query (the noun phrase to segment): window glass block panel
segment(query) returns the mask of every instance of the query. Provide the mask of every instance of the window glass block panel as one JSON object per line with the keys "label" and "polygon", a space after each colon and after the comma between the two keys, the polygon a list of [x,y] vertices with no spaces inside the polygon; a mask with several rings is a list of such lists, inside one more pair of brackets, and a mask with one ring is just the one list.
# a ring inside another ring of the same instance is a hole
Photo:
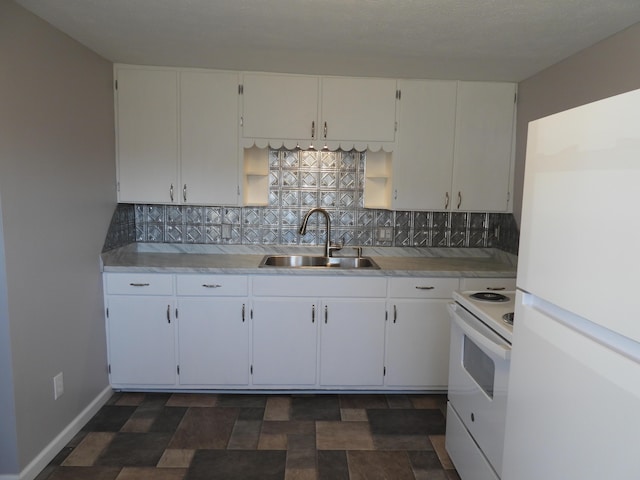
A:
{"label": "window glass block panel", "polygon": [[137,224],[141,224],[146,221],[147,217],[146,216],[146,211],[148,207],[146,205],[142,205],[138,204],[139,205],[135,205],[135,221]]}
{"label": "window glass block panel", "polygon": [[394,246],[399,247],[406,247],[411,246],[411,242],[412,238],[411,238],[409,230],[405,228],[396,228],[394,238]]}
{"label": "window glass block panel", "polygon": [[148,224],[147,230],[146,241],[149,242],[164,242],[164,229],[162,224]]}
{"label": "window glass block panel", "polygon": [[351,210],[341,210],[338,214],[338,220],[337,224],[342,227],[349,226],[355,226],[355,211]]}
{"label": "window glass block panel", "polygon": [[188,243],[204,243],[203,229],[204,227],[192,225],[188,225],[185,230],[185,241]]}
{"label": "window glass block panel", "polygon": [[269,176],[269,186],[272,187],[278,187],[279,185],[279,174],[277,170],[273,171],[270,171]]}
{"label": "window glass block panel", "polygon": [[469,247],[476,248],[487,247],[487,230],[470,230],[469,235]]}
{"label": "window glass block panel", "polygon": [[210,244],[217,244],[221,242],[221,227],[218,225],[214,226],[209,226],[205,228],[205,243]]}
{"label": "window glass block panel", "polygon": [[180,225],[167,225],[165,229],[165,233],[164,240],[165,243],[182,243],[183,235],[183,227]]}
{"label": "window glass block panel", "polygon": [[146,240],[145,232],[145,228],[142,226],[136,226],[136,237],[135,241],[138,242],[145,242]]}
{"label": "window glass block panel", "polygon": [[224,208],[224,223],[235,224],[241,224],[241,208]]}
{"label": "window glass block panel", "polygon": [[163,205],[150,205],[146,207],[146,215],[147,213],[146,221],[153,223],[159,223],[164,222],[165,206]]}
{"label": "window glass block panel", "polygon": [[361,246],[373,246],[373,231],[367,228],[363,229],[361,228],[356,230],[355,236],[354,245]]}
{"label": "window glass block panel", "polygon": [[340,170],[354,171],[356,170],[359,154],[353,150],[348,152],[341,152]]}
{"label": "window glass block panel", "polygon": [[374,225],[375,216],[375,212],[369,209],[357,210],[357,226],[362,227],[372,228]]}
{"label": "window glass block panel", "polygon": [[433,229],[445,229],[449,227],[449,212],[433,212]]}
{"label": "window glass block panel", "polygon": [[341,191],[338,195],[339,201],[338,206],[342,208],[350,208],[354,210],[357,206],[357,195],[355,191]]}
{"label": "window glass block panel", "polygon": [[362,153],[355,152],[356,166],[358,171],[360,172],[364,172],[366,160],[366,152],[362,152]]}
{"label": "window glass block panel", "polygon": [[336,188],[337,186],[337,176],[336,172],[322,172],[321,175],[320,184],[322,188]]}
{"label": "window glass block panel", "polygon": [[467,225],[468,214],[461,212],[455,212],[451,214],[451,229],[466,229]]}
{"label": "window glass block panel", "polygon": [[294,207],[298,207],[299,203],[300,191],[298,190],[292,190],[288,189],[281,191],[281,205],[283,208]]}
{"label": "window glass block panel", "polygon": [[301,168],[317,168],[319,165],[318,156],[318,152],[312,151],[300,151],[300,164]]}
{"label": "window glass block panel", "polygon": [[447,230],[434,230],[432,233],[432,247],[448,247],[448,238],[449,236]]}
{"label": "window glass block panel", "polygon": [[281,234],[281,243],[285,245],[293,245],[298,244],[300,237],[297,229],[285,228],[283,227]]}
{"label": "window glass block panel", "polygon": [[484,229],[487,224],[488,220],[488,214],[484,213],[469,213],[470,220],[469,221],[469,225],[471,229]]}
{"label": "window glass block panel", "polygon": [[290,188],[298,187],[298,171],[288,171],[290,170],[284,171],[284,169],[281,173],[281,181],[280,185],[283,187],[292,187]]}
{"label": "window glass block panel", "polygon": [[270,209],[265,209],[264,214],[264,225],[267,226],[273,226],[277,227],[279,223],[279,211],[280,210],[268,208]]}
{"label": "window glass block panel", "polygon": [[261,210],[258,208],[243,208],[242,211],[243,224],[248,225],[259,225],[261,221]]}
{"label": "window glass block panel", "polygon": [[260,230],[261,234],[261,238],[262,244],[267,245],[275,245],[280,243],[279,230],[278,228],[270,228],[262,227]]}
{"label": "window glass block panel", "polygon": [[277,169],[280,165],[280,151],[278,150],[269,149],[268,155],[269,163],[269,167]]}
{"label": "window glass block panel", "polygon": [[299,166],[299,157],[298,152],[284,150],[282,153],[281,166],[284,169],[297,169]]}
{"label": "window glass block panel", "polygon": [[299,187],[308,188],[314,188],[318,186],[318,172],[302,171],[300,173],[300,183]]}
{"label": "window glass block panel", "polygon": [[431,214],[430,212],[414,212],[414,227],[416,230],[421,229],[426,229],[430,228]]}
{"label": "window glass block panel", "polygon": [[269,193],[268,205],[272,207],[277,207],[279,206],[280,198],[280,191],[278,190],[270,190]]}
{"label": "window glass block panel", "polygon": [[314,191],[300,191],[301,199],[301,205],[304,207],[308,207],[310,208],[318,206],[318,192]]}
{"label": "window glass block panel", "polygon": [[220,224],[222,219],[221,208],[217,207],[205,207],[205,224]]}
{"label": "window glass block panel", "polygon": [[328,192],[324,191],[320,193],[321,206],[325,208],[331,207],[335,207],[336,205],[336,201],[337,193],[334,191],[330,191]]}
{"label": "window glass block panel", "polygon": [[190,224],[202,224],[204,219],[204,211],[203,207],[197,206],[189,206],[184,209],[185,215],[185,223]]}
{"label": "window glass block panel", "polygon": [[344,189],[357,189],[356,181],[357,177],[355,172],[344,171],[339,174],[339,188]]}
{"label": "window glass block panel", "polygon": [[262,239],[261,232],[259,227],[243,227],[242,232],[242,244],[260,244]]}
{"label": "window glass block panel", "polygon": [[412,218],[411,212],[403,211],[397,211],[395,217],[395,226],[402,229],[409,230],[411,226],[411,222]]}
{"label": "window glass block panel", "polygon": [[427,247],[431,245],[429,241],[430,237],[430,233],[427,229],[423,230],[415,231],[413,235],[413,247]]}
{"label": "window glass block panel", "polygon": [[335,237],[331,240],[336,243],[341,244],[344,246],[355,245],[355,229],[349,229],[339,228],[336,233],[334,233]]}
{"label": "window glass block panel", "polygon": [[300,222],[300,212],[297,210],[286,209],[282,209],[281,214],[281,219],[283,227],[292,225],[297,226]]}
{"label": "window glass block panel", "polygon": [[323,171],[328,170],[333,170],[337,169],[338,165],[338,160],[339,153],[335,152],[320,152],[320,166]]}
{"label": "window glass block panel", "polygon": [[387,226],[392,227],[394,224],[393,212],[388,211],[384,210],[376,210],[376,223],[378,227],[383,226]]}
{"label": "window glass block panel", "polygon": [[167,224],[183,224],[183,212],[181,206],[175,206],[169,205],[171,206],[167,206],[166,213],[166,220]]}
{"label": "window glass block panel", "polygon": [[466,233],[465,229],[453,229],[453,227],[451,231],[450,244],[451,247],[464,247],[469,245],[466,242]]}
{"label": "window glass block panel", "polygon": [[324,242],[324,232],[314,229],[308,228],[304,236],[299,235],[299,243],[307,245],[317,245],[321,243],[319,242]]}

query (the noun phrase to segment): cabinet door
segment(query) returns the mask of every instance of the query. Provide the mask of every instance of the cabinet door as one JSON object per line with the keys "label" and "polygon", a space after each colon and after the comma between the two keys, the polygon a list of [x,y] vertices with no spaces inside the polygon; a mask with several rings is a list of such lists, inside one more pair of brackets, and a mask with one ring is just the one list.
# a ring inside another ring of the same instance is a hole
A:
{"label": "cabinet door", "polygon": [[253,73],[245,73],[243,77],[243,121],[242,136],[249,138],[278,139],[312,139],[312,133],[317,135],[318,87],[319,78],[311,76],[285,75],[276,75]]}
{"label": "cabinet door", "polygon": [[237,73],[190,71],[182,71],[180,77],[181,188],[179,193],[181,202],[188,204],[234,205],[238,203],[238,168],[239,164],[238,145],[238,89],[239,79]]}
{"label": "cabinet door", "polygon": [[322,77],[321,114],[322,119],[318,138],[341,141],[369,141],[394,142],[395,136],[396,79],[363,78]]}
{"label": "cabinet door", "polygon": [[126,385],[146,385],[163,386],[175,385],[176,377],[175,334],[174,302],[173,297],[155,296],[109,296],[107,300],[108,314],[108,343],[111,384],[115,386]]}
{"label": "cabinet door", "polygon": [[178,82],[177,71],[148,69],[120,68],[116,70],[117,86],[116,94],[117,120],[118,202],[174,203],[178,201]]}
{"label": "cabinet door", "polygon": [[317,321],[319,305],[316,301],[308,299],[258,299],[253,301],[253,385],[273,385],[312,386],[316,384],[317,346]]}
{"label": "cabinet door", "polygon": [[447,308],[448,300],[395,300],[390,302],[388,326],[387,330],[386,385],[394,387],[419,387],[427,389],[446,389],[448,381],[450,323]]}
{"label": "cabinet door", "polygon": [[384,356],[385,304],[384,300],[370,300],[346,299],[325,301],[321,313],[320,384],[324,386],[377,386],[383,383]]}
{"label": "cabinet door", "polygon": [[511,179],[514,113],[515,109],[515,84],[490,82],[458,82],[453,187],[453,209],[464,211],[492,211],[503,212],[508,210]]}
{"label": "cabinet door", "polygon": [[184,297],[178,299],[178,313],[179,363],[180,368],[179,381],[181,385],[247,385],[249,380],[249,330],[247,298],[228,298]]}
{"label": "cabinet door", "polygon": [[397,210],[445,210],[451,206],[451,185],[452,179],[457,83],[453,81],[400,80],[398,86],[401,93],[399,104],[398,133],[398,144],[393,160],[393,192],[392,207]]}

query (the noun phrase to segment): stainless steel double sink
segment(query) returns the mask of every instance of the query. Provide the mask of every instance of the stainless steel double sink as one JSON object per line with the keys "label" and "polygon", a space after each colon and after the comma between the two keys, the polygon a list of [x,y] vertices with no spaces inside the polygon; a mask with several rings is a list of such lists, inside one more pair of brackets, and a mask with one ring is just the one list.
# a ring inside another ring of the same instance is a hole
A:
{"label": "stainless steel double sink", "polygon": [[380,268],[372,258],[368,257],[332,257],[301,255],[265,255],[258,267],[304,268],[331,268],[354,269],[378,269]]}

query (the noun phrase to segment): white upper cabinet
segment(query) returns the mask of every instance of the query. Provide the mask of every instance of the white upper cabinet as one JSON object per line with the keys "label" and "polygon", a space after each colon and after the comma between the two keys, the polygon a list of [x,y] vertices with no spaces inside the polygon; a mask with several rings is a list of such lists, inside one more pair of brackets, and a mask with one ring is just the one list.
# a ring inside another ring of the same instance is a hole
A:
{"label": "white upper cabinet", "polygon": [[117,147],[118,202],[132,202],[171,203],[177,200],[179,143],[178,136],[178,72],[174,70],[144,69],[135,68],[116,68],[117,89],[116,94]]}
{"label": "white upper cabinet", "polygon": [[265,74],[257,73],[244,73],[243,78],[243,121],[242,133],[243,137],[260,139],[311,140],[317,128],[317,120],[319,85],[319,79],[315,77],[295,75]]}
{"label": "white upper cabinet", "polygon": [[244,73],[243,78],[243,93],[242,136],[248,139],[265,141],[256,143],[265,147],[270,139],[273,146],[284,145],[293,149],[298,143],[304,148],[316,142],[315,147],[323,147],[322,142],[339,142],[331,146],[334,150],[343,142],[350,148],[355,143],[382,142],[394,142],[395,136],[396,79],[330,77],[257,73]]}
{"label": "white upper cabinet", "polygon": [[180,194],[182,203],[235,205],[238,201],[238,131],[239,127],[238,88],[239,81],[238,74],[225,72],[183,71],[180,75],[180,91],[181,187]]}
{"label": "white upper cabinet", "polygon": [[511,204],[510,194],[512,181],[512,176],[515,104],[516,85],[512,83],[484,82],[458,82],[452,197],[452,210],[457,211],[486,211],[505,212],[510,210]]}
{"label": "white upper cabinet", "polygon": [[380,142],[393,142],[395,138],[396,80],[392,79],[368,78],[324,77],[321,82],[322,93],[321,98],[321,122],[319,136],[321,140],[335,141]]}
{"label": "white upper cabinet", "polygon": [[456,109],[456,99],[457,81],[399,80],[398,85],[400,93],[398,124],[398,144],[393,157],[393,189],[391,203],[392,208],[398,210],[447,210],[451,204],[451,190]]}
{"label": "white upper cabinet", "polygon": [[117,88],[116,92],[118,195],[118,202],[146,203],[205,204],[234,205],[238,203],[239,160],[238,147],[238,91],[239,77],[237,73],[176,69],[166,69],[117,65],[116,70]]}

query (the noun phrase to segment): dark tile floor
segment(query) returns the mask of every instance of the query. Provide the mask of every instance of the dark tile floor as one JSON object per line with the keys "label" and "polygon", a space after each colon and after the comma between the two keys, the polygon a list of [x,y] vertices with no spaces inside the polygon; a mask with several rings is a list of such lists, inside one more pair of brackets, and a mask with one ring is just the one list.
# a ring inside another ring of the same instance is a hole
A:
{"label": "dark tile floor", "polygon": [[446,396],[439,395],[260,395],[133,393],[116,393],[111,399],[35,480],[259,480],[447,480],[460,480],[444,449]]}

